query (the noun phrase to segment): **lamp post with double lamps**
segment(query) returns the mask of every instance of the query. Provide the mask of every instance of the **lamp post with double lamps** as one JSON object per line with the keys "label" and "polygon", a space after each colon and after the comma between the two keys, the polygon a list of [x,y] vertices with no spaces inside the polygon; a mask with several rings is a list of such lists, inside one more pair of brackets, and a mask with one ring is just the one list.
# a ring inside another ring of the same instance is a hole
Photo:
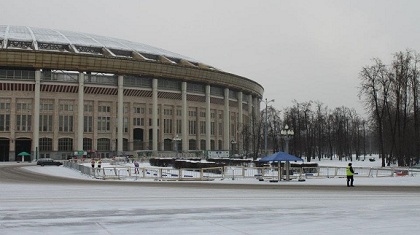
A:
{"label": "lamp post with double lamps", "polygon": [[[281,131],[281,136],[285,141],[285,153],[289,153],[289,142],[292,137],[293,137],[294,133],[294,131],[290,129],[289,128],[287,123]],[[286,180],[288,181],[290,180],[289,163],[290,165],[289,161],[286,161]]]}
{"label": "lamp post with double lamps", "polygon": [[180,139],[178,135],[176,135],[173,139],[174,144],[175,144],[174,148],[176,153],[176,158],[178,158],[178,142],[181,141],[181,137]]}
{"label": "lamp post with double lamps", "polygon": [[268,128],[268,104],[275,101],[274,99],[268,101],[266,97],[263,101],[265,104],[265,118],[264,135],[264,153],[266,157],[267,155],[267,144]]}

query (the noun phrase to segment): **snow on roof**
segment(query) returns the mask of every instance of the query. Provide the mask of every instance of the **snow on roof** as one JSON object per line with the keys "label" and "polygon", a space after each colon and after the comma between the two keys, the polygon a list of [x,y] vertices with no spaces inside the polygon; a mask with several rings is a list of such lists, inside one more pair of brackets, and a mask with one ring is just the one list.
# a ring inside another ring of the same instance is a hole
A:
{"label": "snow on roof", "polygon": [[[133,42],[125,40],[85,33],[74,32],[70,31],[49,29],[33,27],[23,26],[0,25],[0,44],[3,49],[12,48],[14,49],[19,48],[28,49],[27,46],[32,44],[32,50],[58,50],[63,48],[56,45],[61,45],[67,48],[73,48],[73,50],[68,49],[68,52],[73,52],[78,53],[77,48],[103,48],[112,51],[117,51],[123,54],[134,52],[157,56],[164,56],[169,58],[186,60],[195,63],[200,62],[188,57],[159,48],[140,43]],[[93,50],[86,50],[80,49],[84,52],[95,51]],[[37,44],[41,44],[44,45],[38,48]]]}

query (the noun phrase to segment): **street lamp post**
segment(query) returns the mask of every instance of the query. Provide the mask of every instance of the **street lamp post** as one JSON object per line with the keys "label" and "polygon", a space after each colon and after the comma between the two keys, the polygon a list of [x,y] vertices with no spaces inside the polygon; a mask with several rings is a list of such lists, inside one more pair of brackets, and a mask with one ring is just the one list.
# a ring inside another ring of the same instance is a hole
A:
{"label": "street lamp post", "polygon": [[[285,152],[288,153],[289,153],[289,142],[292,137],[293,137],[294,133],[294,131],[290,129],[289,128],[287,124],[286,124],[280,134],[285,141]],[[289,167],[289,161],[286,161],[286,179],[287,181],[290,180]]]}
{"label": "street lamp post", "polygon": [[[234,156],[235,150],[235,144],[237,143],[233,138],[231,141],[231,156]],[[232,180],[235,180],[235,166],[233,166],[231,167],[232,171]]]}
{"label": "street lamp post", "polygon": [[294,133],[294,131],[290,129],[289,128],[287,124],[286,124],[283,129],[282,131],[281,129],[281,135],[282,137],[285,141],[285,152],[288,153],[289,153],[289,142],[292,137],[293,137]]}
{"label": "street lamp post", "polygon": [[268,128],[268,105],[270,102],[274,102],[275,100],[273,99],[268,101],[266,97],[265,100],[262,101],[265,103],[265,118],[264,135],[264,154],[267,155],[267,144]]}
{"label": "street lamp post", "polygon": [[176,159],[177,157],[178,159],[178,142],[181,141],[181,140],[177,134],[173,139],[173,140],[175,144]]}

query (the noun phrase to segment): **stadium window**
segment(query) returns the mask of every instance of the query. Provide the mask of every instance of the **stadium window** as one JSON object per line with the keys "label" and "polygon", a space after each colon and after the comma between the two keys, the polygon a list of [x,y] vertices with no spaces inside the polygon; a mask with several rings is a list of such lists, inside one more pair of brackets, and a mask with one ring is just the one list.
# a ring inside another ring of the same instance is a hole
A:
{"label": "stadium window", "polygon": [[10,115],[8,114],[0,114],[0,131],[9,131],[10,129]]}
{"label": "stadium window", "polygon": [[59,115],[59,131],[62,132],[73,132],[73,116],[71,115]]}
{"label": "stadium window", "polygon": [[84,132],[92,132],[93,130],[93,116],[84,116]]}

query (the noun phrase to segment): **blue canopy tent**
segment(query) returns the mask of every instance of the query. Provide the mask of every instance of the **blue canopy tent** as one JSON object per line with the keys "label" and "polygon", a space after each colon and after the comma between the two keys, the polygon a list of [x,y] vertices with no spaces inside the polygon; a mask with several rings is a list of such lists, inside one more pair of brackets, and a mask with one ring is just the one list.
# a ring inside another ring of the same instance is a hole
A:
{"label": "blue canopy tent", "polygon": [[291,161],[303,161],[302,159],[293,155],[287,154],[289,153],[282,152],[278,152],[260,159],[259,162],[268,162],[272,161],[274,162]]}
{"label": "blue canopy tent", "polygon": [[304,160],[300,158],[290,154],[283,152],[278,152],[260,159],[259,162],[278,162],[278,178],[280,182],[281,176],[281,171],[280,162],[286,162],[286,180],[290,180],[289,173],[289,165],[290,161],[302,161]]}

